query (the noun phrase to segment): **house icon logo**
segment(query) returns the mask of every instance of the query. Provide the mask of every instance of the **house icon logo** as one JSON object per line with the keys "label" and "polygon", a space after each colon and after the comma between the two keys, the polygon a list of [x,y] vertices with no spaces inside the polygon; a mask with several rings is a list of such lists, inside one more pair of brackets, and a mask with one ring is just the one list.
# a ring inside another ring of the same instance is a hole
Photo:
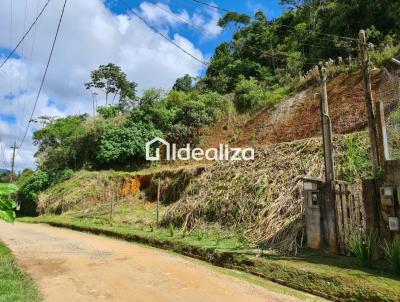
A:
{"label": "house icon logo", "polygon": [[[166,159],[169,159],[170,149],[170,144],[162,138],[157,137],[146,143],[145,147],[146,155],[146,160],[151,161],[159,161],[161,158],[160,150],[160,146],[162,145],[166,146],[166,153],[168,158]],[[152,155],[151,149],[152,145],[157,144],[158,143],[157,149],[156,147],[155,150],[155,155]]]}

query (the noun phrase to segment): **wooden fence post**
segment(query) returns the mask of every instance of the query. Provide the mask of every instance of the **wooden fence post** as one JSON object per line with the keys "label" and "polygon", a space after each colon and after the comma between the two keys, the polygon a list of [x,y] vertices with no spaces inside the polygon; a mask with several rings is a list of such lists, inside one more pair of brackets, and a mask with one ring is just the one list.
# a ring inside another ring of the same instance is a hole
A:
{"label": "wooden fence post", "polygon": [[327,73],[326,68],[321,65],[319,67],[321,86],[321,101],[320,105],[321,109],[321,113],[322,133],[324,150],[325,166],[325,174],[326,182],[333,182],[335,179],[334,161],[333,154],[333,147],[332,136],[331,121],[329,115],[328,99],[327,90]]}
{"label": "wooden fence post", "polygon": [[364,82],[365,95],[367,116],[371,150],[373,168],[376,169],[380,167],[380,161],[378,151],[378,144],[375,117],[374,111],[372,91],[370,78],[368,66],[370,61],[367,44],[365,32],[364,30],[361,30],[359,34],[359,44],[361,63],[362,71]]}

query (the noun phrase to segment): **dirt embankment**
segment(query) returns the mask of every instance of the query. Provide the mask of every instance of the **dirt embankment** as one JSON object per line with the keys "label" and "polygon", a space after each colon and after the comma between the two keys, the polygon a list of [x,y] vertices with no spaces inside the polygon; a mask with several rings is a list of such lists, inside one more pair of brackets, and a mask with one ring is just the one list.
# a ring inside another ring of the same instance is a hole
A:
{"label": "dirt embankment", "polygon": [[[245,145],[264,144],[285,142],[318,136],[320,135],[320,102],[316,94],[320,92],[320,87],[315,85],[287,99],[272,109],[262,111],[257,115],[245,124],[237,141],[239,145]],[[344,134],[362,130],[366,127],[367,123],[365,108],[364,87],[361,74],[356,73],[349,75],[343,74],[328,80],[328,92],[329,108],[333,129],[334,134]],[[372,87],[374,95],[376,95],[382,81],[382,73],[378,71],[374,71],[372,75]],[[383,100],[386,106],[389,100]]]}

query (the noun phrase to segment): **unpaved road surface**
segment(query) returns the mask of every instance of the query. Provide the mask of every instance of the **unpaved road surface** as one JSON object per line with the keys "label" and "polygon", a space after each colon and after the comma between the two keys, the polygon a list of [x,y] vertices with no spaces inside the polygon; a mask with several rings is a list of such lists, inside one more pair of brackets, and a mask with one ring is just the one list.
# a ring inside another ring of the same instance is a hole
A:
{"label": "unpaved road surface", "polygon": [[301,301],[296,298],[275,293],[215,271],[206,266],[192,262],[184,258],[158,250],[107,238],[48,226],[17,223],[13,225],[0,222],[0,239],[10,247],[16,256],[22,268],[29,272],[38,285],[46,301],[56,302],[89,301],[132,301],[136,302],[143,301],[147,302],[160,301],[188,302],[197,301],[225,301],[232,302],[283,301],[288,302]]}

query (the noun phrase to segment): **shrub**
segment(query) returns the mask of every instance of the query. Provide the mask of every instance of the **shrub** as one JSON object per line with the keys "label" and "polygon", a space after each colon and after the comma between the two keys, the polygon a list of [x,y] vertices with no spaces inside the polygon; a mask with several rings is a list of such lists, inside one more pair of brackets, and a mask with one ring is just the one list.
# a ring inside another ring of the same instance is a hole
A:
{"label": "shrub", "polygon": [[396,275],[400,276],[400,240],[398,239],[397,239],[390,244],[385,241],[383,248],[385,255],[386,258],[390,263],[393,270]]}
{"label": "shrub", "polygon": [[49,175],[45,172],[40,171],[35,173],[25,181],[17,191],[17,199],[21,206],[20,212],[24,215],[32,216],[37,214],[36,210],[38,198],[39,193],[45,190],[49,187],[51,183]]}
{"label": "shrub", "polygon": [[144,160],[145,156],[145,144],[149,141],[156,137],[162,137],[162,132],[155,128],[154,124],[150,121],[143,111],[137,110],[133,110],[127,120],[120,126],[115,127],[111,125],[105,128],[99,144],[99,151],[97,157],[100,162],[104,164],[129,164],[129,160]]}
{"label": "shrub", "polygon": [[54,183],[60,183],[65,181],[69,179],[73,176],[74,171],[71,169],[65,169],[56,173]]}
{"label": "shrub", "polygon": [[121,109],[118,105],[115,105],[111,106],[101,106],[97,108],[97,112],[105,119],[110,119],[116,117],[121,114]]}
{"label": "shrub", "polygon": [[364,267],[371,268],[372,266],[372,262],[375,250],[376,242],[376,235],[374,232],[364,235],[358,232],[352,235],[348,241],[347,245],[350,250]]}
{"label": "shrub", "polygon": [[235,89],[235,94],[234,103],[237,110],[242,113],[247,112],[251,112],[256,110],[260,107],[263,102],[265,96],[263,91],[258,82],[253,78],[247,79],[242,79],[237,85]]}

